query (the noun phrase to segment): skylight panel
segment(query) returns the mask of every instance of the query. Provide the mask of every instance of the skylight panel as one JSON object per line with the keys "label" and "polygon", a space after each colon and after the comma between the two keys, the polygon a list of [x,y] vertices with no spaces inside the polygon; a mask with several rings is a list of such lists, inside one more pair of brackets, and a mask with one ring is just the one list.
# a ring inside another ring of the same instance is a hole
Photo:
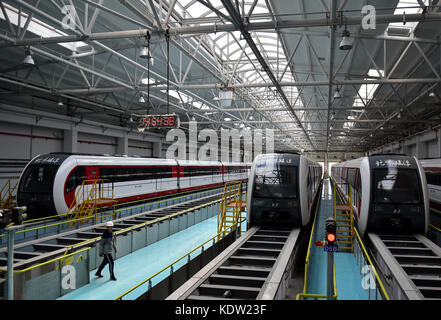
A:
{"label": "skylight panel", "polygon": [[[33,17],[29,25],[27,30],[32,33],[43,38],[51,37],[64,36],[69,35]],[[3,3],[6,13],[9,18],[10,22],[16,26],[18,25],[18,10],[15,8],[5,3]],[[59,43],[59,45],[64,47],[74,52],[80,47],[88,46],[85,42],[73,42],[71,43]],[[26,21],[28,17],[28,14],[21,12],[21,22],[20,24],[22,28],[25,26]],[[4,14],[0,9],[0,19],[6,20]]]}
{"label": "skylight panel", "polygon": [[[403,14],[414,14],[421,13],[422,9],[419,4],[417,0],[400,0],[398,3],[396,8],[394,12],[394,15]],[[398,23],[390,23],[387,29],[391,28],[408,29],[411,34],[415,29],[419,22],[407,22],[405,26],[404,24],[400,22]],[[422,0],[422,2],[426,5],[428,5],[428,0]]]}

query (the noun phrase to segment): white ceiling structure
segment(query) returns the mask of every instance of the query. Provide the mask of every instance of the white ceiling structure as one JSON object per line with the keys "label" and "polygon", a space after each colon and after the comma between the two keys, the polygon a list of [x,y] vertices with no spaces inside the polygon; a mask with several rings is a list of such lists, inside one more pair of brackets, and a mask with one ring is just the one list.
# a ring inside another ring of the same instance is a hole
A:
{"label": "white ceiling structure", "polygon": [[[185,128],[191,119],[197,120],[201,128],[274,128],[277,135],[277,147],[308,152],[367,151],[388,141],[431,126],[440,122],[441,104],[439,89],[441,66],[441,15],[437,0],[313,0],[44,0],[0,0],[0,84],[2,97],[19,93],[44,98],[55,103],[62,101],[70,108],[63,111],[49,104],[39,107],[44,111],[75,114],[87,119],[130,125],[129,119],[149,112],[153,114],[178,113]],[[372,5],[376,11],[376,29],[364,30],[361,25],[364,5]],[[218,97],[222,90],[234,90],[232,106],[224,107]],[[151,60],[138,58],[147,34],[151,35],[150,44]],[[340,50],[339,45],[346,28],[354,45],[351,50]],[[62,28],[67,24],[65,5],[75,9],[76,14],[71,29]],[[26,48],[31,50],[35,64],[30,66],[23,63]],[[169,41],[169,59],[167,59],[167,37]],[[140,102],[141,94],[148,102]]]}

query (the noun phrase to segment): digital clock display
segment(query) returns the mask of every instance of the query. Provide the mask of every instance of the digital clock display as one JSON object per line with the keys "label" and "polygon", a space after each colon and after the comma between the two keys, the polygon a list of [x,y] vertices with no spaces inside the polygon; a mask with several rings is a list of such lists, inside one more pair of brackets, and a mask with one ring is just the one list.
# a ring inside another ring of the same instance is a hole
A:
{"label": "digital clock display", "polygon": [[176,115],[146,115],[140,118],[138,129],[160,128],[178,128],[180,123],[179,117]]}

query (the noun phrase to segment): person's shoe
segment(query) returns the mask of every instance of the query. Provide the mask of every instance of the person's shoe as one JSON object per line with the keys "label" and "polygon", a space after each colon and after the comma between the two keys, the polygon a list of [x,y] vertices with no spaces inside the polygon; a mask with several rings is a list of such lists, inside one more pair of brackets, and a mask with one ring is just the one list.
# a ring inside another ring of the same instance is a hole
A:
{"label": "person's shoe", "polygon": [[114,281],[118,280],[113,276],[111,276],[110,279]]}
{"label": "person's shoe", "polygon": [[99,273],[97,273],[99,272],[95,273],[95,276],[100,278],[104,277]]}

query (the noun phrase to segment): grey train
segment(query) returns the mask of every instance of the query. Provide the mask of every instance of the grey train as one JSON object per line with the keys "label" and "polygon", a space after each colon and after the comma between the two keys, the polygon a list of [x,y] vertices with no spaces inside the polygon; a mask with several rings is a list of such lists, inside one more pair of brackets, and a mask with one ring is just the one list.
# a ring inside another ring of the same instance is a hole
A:
{"label": "grey train", "polygon": [[[429,217],[429,202],[426,179],[423,169],[416,158],[400,154],[377,154],[332,165],[331,178],[335,181],[350,184],[353,190],[352,205],[358,228],[362,235],[366,232],[391,233],[397,234],[420,233],[424,234],[428,231]],[[348,191],[344,183],[338,187],[344,197],[348,198]]]}
{"label": "grey train", "polygon": [[309,223],[314,200],[320,188],[322,173],[322,167],[317,163],[312,161],[301,155],[297,154],[273,153],[275,154],[265,154],[257,156],[252,164],[248,185],[247,210],[249,227],[263,225],[268,226],[301,227]]}

